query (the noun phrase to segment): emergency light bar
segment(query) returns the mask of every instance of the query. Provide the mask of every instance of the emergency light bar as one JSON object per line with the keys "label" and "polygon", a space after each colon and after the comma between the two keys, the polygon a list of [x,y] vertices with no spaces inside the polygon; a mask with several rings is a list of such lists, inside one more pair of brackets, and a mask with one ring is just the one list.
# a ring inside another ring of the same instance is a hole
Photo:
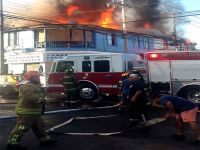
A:
{"label": "emergency light bar", "polygon": [[175,51],[171,52],[148,52],[147,55],[147,60],[200,60],[200,52],[196,52],[180,51]]}

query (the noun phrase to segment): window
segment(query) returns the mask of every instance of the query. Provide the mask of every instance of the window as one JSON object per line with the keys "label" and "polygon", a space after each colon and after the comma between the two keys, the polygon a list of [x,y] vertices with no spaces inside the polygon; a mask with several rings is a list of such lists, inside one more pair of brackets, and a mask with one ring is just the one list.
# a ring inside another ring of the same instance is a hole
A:
{"label": "window", "polygon": [[9,33],[8,34],[8,46],[20,45],[19,44],[19,33],[17,32],[11,32]]}
{"label": "window", "polygon": [[133,62],[131,61],[126,62],[128,63],[127,68],[128,66],[128,70],[132,70],[133,68]]}
{"label": "window", "polygon": [[85,41],[88,42],[93,42],[93,33],[90,31],[85,31]]}
{"label": "window", "polygon": [[143,45],[144,43],[144,48],[147,49],[149,48],[148,43],[148,38],[144,37],[143,42],[144,42]]}
{"label": "window", "polygon": [[68,29],[48,29],[47,31],[46,29],[47,38],[46,40],[50,42],[59,41],[70,41],[70,30]]}
{"label": "window", "polygon": [[135,48],[139,48],[138,41],[138,37],[134,36],[133,39],[133,47]]}
{"label": "window", "polygon": [[83,30],[79,29],[72,29],[71,32],[72,37],[71,35],[71,41],[84,41],[84,35]]}
{"label": "window", "polygon": [[143,40],[143,39],[140,35],[138,38],[138,47],[139,49],[143,49],[144,47],[143,43],[144,45]]}
{"label": "window", "polygon": [[108,60],[100,60],[98,61],[94,61],[94,72],[109,72],[110,70],[110,65]]}
{"label": "window", "polygon": [[67,68],[72,67],[74,66],[74,62],[72,61],[61,61],[57,63],[56,73],[57,72],[65,72]]}
{"label": "window", "polygon": [[82,64],[82,71],[85,72],[91,72],[91,61],[83,61]]}
{"label": "window", "polygon": [[44,42],[45,40],[45,34],[44,30],[39,30],[35,31],[35,40],[38,42]]}
{"label": "window", "polygon": [[13,46],[14,44],[14,34],[15,33],[11,32],[9,33],[8,34],[8,46]]}
{"label": "window", "polygon": [[116,38],[114,34],[107,34],[107,39],[108,45],[112,46],[115,45],[116,45]]}

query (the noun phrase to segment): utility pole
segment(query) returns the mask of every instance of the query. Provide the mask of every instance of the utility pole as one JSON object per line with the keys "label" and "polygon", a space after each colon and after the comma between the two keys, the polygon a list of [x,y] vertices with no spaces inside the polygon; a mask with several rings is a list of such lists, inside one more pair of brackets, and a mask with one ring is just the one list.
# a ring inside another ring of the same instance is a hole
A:
{"label": "utility pole", "polygon": [[123,32],[124,44],[124,52],[127,53],[128,53],[128,38],[126,26],[126,19],[124,5],[124,0],[121,0],[121,6],[122,20],[122,28]]}
{"label": "utility pole", "polygon": [[[181,45],[181,41],[180,40],[179,41],[177,37],[176,24],[176,17],[174,13],[172,14],[173,22],[173,35],[175,44],[175,48],[178,50],[182,50]],[[178,45],[179,43],[180,45],[180,46]]]}
{"label": "utility pole", "polygon": [[[125,13],[124,0],[120,0],[121,13],[122,23],[122,37],[124,40],[124,52],[127,53],[128,53],[128,38],[126,26],[126,17]],[[110,5],[114,5],[115,4],[115,0],[111,0],[113,1],[111,3],[107,3],[107,6],[110,7]]]}
{"label": "utility pole", "polygon": [[5,73],[4,70],[4,36],[3,38],[4,34],[3,32],[4,30],[4,26],[3,11],[3,0],[0,0],[0,14],[1,12],[0,18],[1,16],[0,21],[0,74],[4,74]]}
{"label": "utility pole", "polygon": [[173,22],[173,36],[176,43],[177,38],[176,27],[176,22],[174,13],[172,14]]}

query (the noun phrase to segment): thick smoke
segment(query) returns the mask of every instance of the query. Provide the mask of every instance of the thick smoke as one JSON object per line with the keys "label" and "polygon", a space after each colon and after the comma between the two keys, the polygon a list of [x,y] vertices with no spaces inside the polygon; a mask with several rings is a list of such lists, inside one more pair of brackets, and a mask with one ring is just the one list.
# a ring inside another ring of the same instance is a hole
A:
{"label": "thick smoke", "polygon": [[[107,3],[111,4],[110,6],[114,8],[113,17],[112,19],[114,23],[118,25],[119,29],[121,29],[122,22],[121,15],[121,10],[122,6],[121,4],[121,0],[41,0],[35,0],[28,3],[25,8],[21,7],[20,0],[14,2],[11,0],[7,0],[11,2],[6,4],[8,5],[7,9],[5,3],[4,10],[8,12],[13,12],[14,16],[10,18],[5,18],[5,24],[9,26],[9,27],[26,26],[34,24],[51,23],[59,23],[63,24],[72,23],[80,23],[80,19],[83,24],[99,25],[98,23],[101,17],[102,13],[109,9]],[[126,21],[127,30],[130,31],[139,32],[144,31],[144,27],[145,28],[150,31],[153,31],[153,29],[159,30],[163,33],[170,32],[172,31],[170,23],[172,24],[172,20],[162,19],[170,16],[165,12],[174,12],[176,8],[178,9],[182,8],[180,2],[164,2],[161,0],[124,0],[125,5]],[[72,5],[79,8],[71,13],[71,14],[67,12]],[[19,5],[18,9],[13,9],[7,10],[11,5],[11,3],[15,3],[15,6]],[[18,19],[22,16],[26,16],[27,20],[22,20]],[[169,9],[171,4],[174,8]],[[39,22],[34,22],[35,19]],[[16,17],[18,14],[20,17]]]}
{"label": "thick smoke", "polygon": [[[69,21],[66,23],[75,23],[80,19],[85,18],[86,21],[94,25],[99,19],[101,15],[102,11],[95,11],[97,10],[101,10],[108,9],[107,5],[105,4],[109,3],[113,4],[114,7],[115,5],[115,11],[113,15],[114,16],[113,20],[116,24],[120,25],[122,24],[121,15],[121,9],[122,5],[120,0],[114,0],[116,1],[110,0],[57,0],[56,2],[56,6],[60,13],[65,14],[64,18]],[[148,28],[153,29],[157,29],[161,31],[162,32],[164,32],[168,29],[165,27],[165,23],[166,24],[164,20],[160,18],[161,13],[159,9],[158,9],[160,2],[160,0],[124,0],[125,11],[126,15],[126,22],[127,30],[132,31],[136,31],[140,32],[140,29]],[[77,6],[78,6],[80,12],[85,12],[90,11],[94,13],[82,13],[70,16],[65,13],[66,9],[67,8],[72,5]]]}
{"label": "thick smoke", "polygon": [[[160,0],[134,0],[135,3],[135,7],[133,7],[135,9],[136,13],[137,14],[140,19],[141,17],[141,21],[139,21],[135,24],[140,27],[140,26],[144,26],[146,22],[147,23],[151,23],[149,24],[153,25],[158,22],[160,21],[160,11],[156,8],[158,8],[160,2],[158,1]],[[134,2],[133,5],[134,6]]]}

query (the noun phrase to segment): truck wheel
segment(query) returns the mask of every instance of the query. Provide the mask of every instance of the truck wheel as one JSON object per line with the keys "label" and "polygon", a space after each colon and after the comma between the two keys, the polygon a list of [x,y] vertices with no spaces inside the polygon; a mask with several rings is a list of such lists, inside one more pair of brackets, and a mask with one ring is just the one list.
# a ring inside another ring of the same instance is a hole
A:
{"label": "truck wheel", "polygon": [[191,86],[187,87],[181,92],[179,96],[180,96],[187,99],[192,101],[196,103],[200,103],[200,86]]}
{"label": "truck wheel", "polygon": [[89,101],[96,100],[98,97],[98,92],[96,88],[97,87],[95,87],[91,85],[81,85],[79,92],[79,98],[84,101]]}

